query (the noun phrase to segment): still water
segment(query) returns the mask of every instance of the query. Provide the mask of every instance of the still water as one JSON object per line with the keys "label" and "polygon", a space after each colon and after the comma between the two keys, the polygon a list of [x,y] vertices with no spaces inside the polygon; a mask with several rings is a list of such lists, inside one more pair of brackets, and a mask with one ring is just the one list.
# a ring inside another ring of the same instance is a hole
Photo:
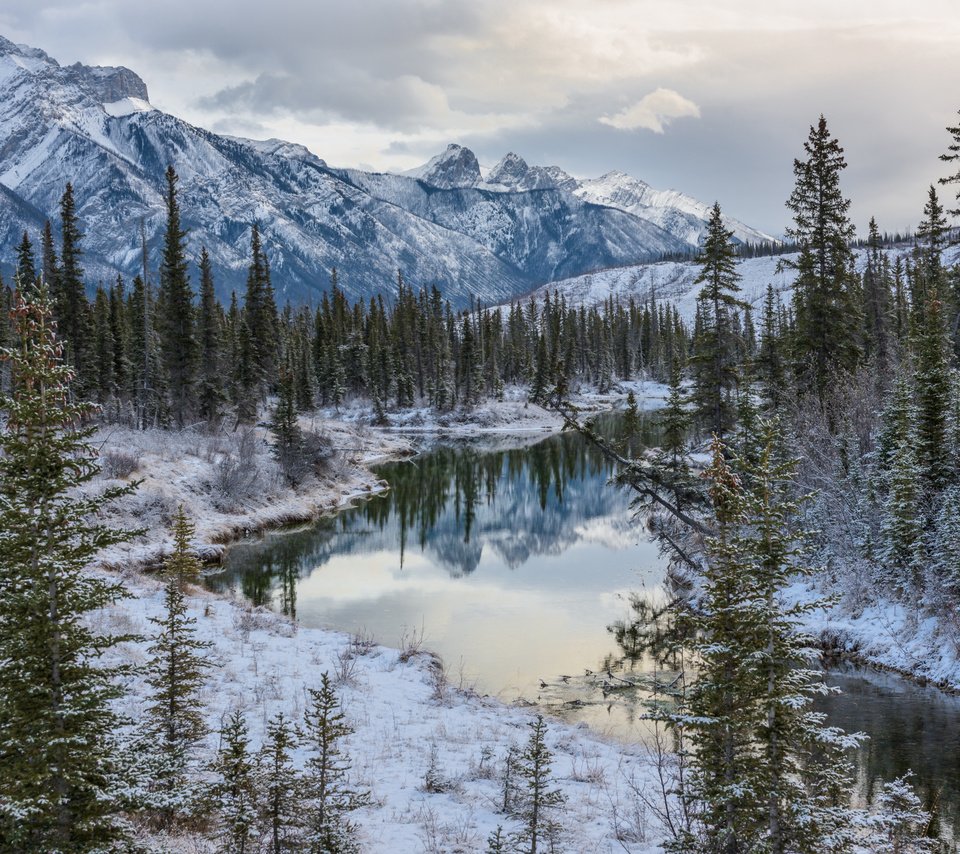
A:
{"label": "still water", "polygon": [[[442,656],[450,682],[511,701],[533,701],[557,714],[621,738],[643,739],[642,698],[624,684],[651,669],[643,657],[627,665],[608,626],[631,617],[630,594],[637,593],[652,603],[663,600],[663,560],[631,510],[629,492],[610,487],[611,465],[577,434],[439,443],[411,460],[380,466],[377,473],[389,482],[391,491],[307,528],[275,534],[230,548],[223,571],[209,578],[213,588],[285,612],[304,624],[364,634],[392,647],[418,642]],[[846,692],[825,704],[831,723],[872,736],[857,757],[860,787],[867,798],[878,777],[890,779],[912,769],[924,798],[947,828],[955,828],[960,810],[960,700],[886,676],[848,669],[829,674]],[[608,415],[597,426],[634,453],[658,443],[657,419],[645,417],[631,439],[622,435],[622,420]]]}

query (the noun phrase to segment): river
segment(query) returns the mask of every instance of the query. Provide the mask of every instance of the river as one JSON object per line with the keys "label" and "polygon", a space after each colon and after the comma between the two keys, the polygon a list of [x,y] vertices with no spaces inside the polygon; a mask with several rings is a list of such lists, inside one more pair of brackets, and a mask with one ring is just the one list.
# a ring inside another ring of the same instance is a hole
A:
{"label": "river", "polygon": [[[511,701],[533,702],[560,716],[622,739],[644,739],[642,696],[623,685],[652,668],[648,659],[626,662],[609,626],[631,618],[631,594],[653,603],[663,600],[664,562],[630,507],[631,494],[609,485],[611,465],[576,433],[439,442],[413,459],[381,466],[376,472],[390,483],[390,491],[310,526],[231,546],[222,571],[208,579],[214,589],[283,611],[308,626],[321,626],[361,634],[389,646],[421,645],[441,655],[452,684]],[[890,779],[913,769],[917,788],[947,836],[954,836],[960,814],[960,700],[894,677],[845,667],[827,674],[845,692],[822,703],[831,723],[871,736],[855,758],[860,793],[868,798],[879,778]],[[618,440],[632,453],[658,442],[658,420],[645,417],[635,438]],[[614,436],[621,420],[605,415],[599,427]]]}

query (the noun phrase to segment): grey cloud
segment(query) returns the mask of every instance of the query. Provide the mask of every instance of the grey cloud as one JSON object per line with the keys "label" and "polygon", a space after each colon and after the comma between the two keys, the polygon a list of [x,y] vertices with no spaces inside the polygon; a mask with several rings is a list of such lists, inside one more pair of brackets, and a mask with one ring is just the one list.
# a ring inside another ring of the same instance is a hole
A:
{"label": "grey cloud", "polygon": [[[556,164],[574,173],[595,175],[616,168],[721,204],[743,220],[769,231],[781,231],[789,217],[783,205],[792,184],[792,159],[800,154],[809,126],[822,111],[848,153],[844,184],[859,228],[874,214],[883,228],[896,229],[919,220],[925,186],[945,172],[936,158],[948,142],[943,126],[955,122],[960,61],[954,45],[960,24],[944,0],[915,0],[909,22],[893,0],[853,0],[844,6],[846,26],[840,29],[825,0],[805,6],[805,18],[788,19],[762,0],[695,0],[680,5],[640,0],[602,2],[477,0],[372,0],[316,3],[171,0],[164,4],[111,0],[87,2],[5,0],[0,17],[6,35],[41,47],[63,62],[123,63],[142,75],[158,105],[230,133],[277,137],[280,128],[317,129],[316,141],[352,132],[383,141],[356,154],[356,158],[384,157],[378,167],[430,156],[451,140],[470,145],[486,164],[514,149],[532,163]],[[598,116],[615,116],[658,89],[671,89],[700,108],[700,119],[674,121],[663,134],[622,132],[597,122]]]}

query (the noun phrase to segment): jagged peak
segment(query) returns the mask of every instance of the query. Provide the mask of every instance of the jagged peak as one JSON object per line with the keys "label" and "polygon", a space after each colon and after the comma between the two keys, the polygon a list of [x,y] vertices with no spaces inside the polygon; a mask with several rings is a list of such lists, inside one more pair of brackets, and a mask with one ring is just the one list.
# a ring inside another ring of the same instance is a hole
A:
{"label": "jagged peak", "polygon": [[508,186],[514,184],[524,177],[530,169],[527,163],[520,155],[513,152],[508,152],[493,168],[487,177],[487,182],[502,184]]}
{"label": "jagged peak", "polygon": [[482,181],[479,164],[475,155],[470,149],[452,142],[442,153],[435,156],[422,166],[404,173],[411,177],[417,178],[427,184],[445,189],[473,187]]}

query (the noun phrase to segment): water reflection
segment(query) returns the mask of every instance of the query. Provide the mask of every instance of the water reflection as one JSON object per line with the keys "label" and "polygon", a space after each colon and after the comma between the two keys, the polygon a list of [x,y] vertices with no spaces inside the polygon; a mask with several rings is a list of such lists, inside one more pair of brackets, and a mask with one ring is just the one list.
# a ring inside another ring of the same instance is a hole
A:
{"label": "water reflection", "polygon": [[[390,492],[313,526],[232,547],[223,572],[209,580],[212,586],[292,615],[305,624],[372,632],[380,642],[394,645],[422,625],[427,645],[458,670],[462,660],[466,681],[508,699],[520,695],[535,701],[543,683],[597,669],[616,649],[604,626],[627,615],[631,590],[660,586],[660,566],[655,546],[643,541],[643,531],[631,520],[630,495],[608,485],[611,465],[576,433],[553,436],[488,440],[437,446],[414,459],[380,467],[377,472],[391,484]],[[656,442],[657,423],[646,417],[632,439],[622,435],[620,419],[605,417],[597,428],[639,453],[640,444]]]}
{"label": "water reflection", "polygon": [[862,731],[871,737],[856,754],[858,796],[862,802],[870,801],[883,781],[892,780],[910,771],[914,772],[913,785],[937,824],[931,830],[931,835],[955,839],[960,822],[960,698],[946,695],[935,688],[916,685],[896,676],[851,666],[828,672],[828,683],[840,687],[844,693],[818,701],[817,706],[828,714],[830,723],[851,731]]}

